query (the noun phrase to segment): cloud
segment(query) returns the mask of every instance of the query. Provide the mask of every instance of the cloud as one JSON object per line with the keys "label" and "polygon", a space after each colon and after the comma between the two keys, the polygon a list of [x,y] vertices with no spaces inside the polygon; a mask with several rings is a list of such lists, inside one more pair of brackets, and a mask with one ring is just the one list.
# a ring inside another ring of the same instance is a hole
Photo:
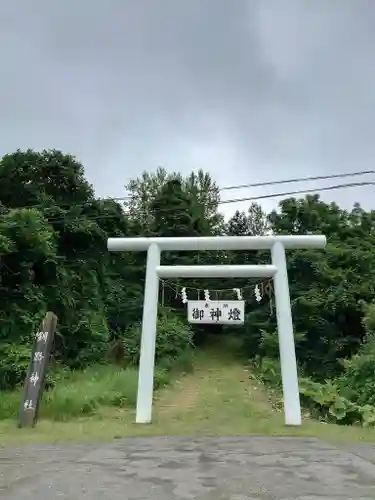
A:
{"label": "cloud", "polygon": [[[0,85],[2,154],[20,147],[57,147],[77,155],[84,163],[89,178],[101,196],[122,196],[124,183],[144,170],[162,165],[171,170],[190,170],[202,167],[210,171],[221,185],[226,185],[298,176],[336,173],[372,168],[375,146],[372,135],[375,127],[375,99],[373,89],[375,62],[373,57],[375,12],[372,0],[314,0],[237,0],[192,0],[188,2],[139,0],[79,1],[67,0],[57,3],[20,0],[3,6],[0,22],[0,49],[3,75]],[[323,196],[347,204],[359,200],[370,207],[373,191],[362,188]],[[264,190],[241,190],[236,197],[268,192]]]}

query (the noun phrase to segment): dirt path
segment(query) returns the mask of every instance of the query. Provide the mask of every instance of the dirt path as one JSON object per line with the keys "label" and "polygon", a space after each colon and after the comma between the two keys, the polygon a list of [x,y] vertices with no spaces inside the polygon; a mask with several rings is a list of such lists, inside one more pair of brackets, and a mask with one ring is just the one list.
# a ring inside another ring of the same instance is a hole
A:
{"label": "dirt path", "polygon": [[233,433],[233,424],[239,434],[264,433],[267,426],[282,426],[282,413],[274,410],[263,388],[254,380],[249,377],[249,372],[239,363],[234,359],[218,359],[211,353],[205,360],[204,354],[198,357],[196,368],[194,372],[183,377],[170,387],[161,392],[155,401],[154,417],[156,425],[168,425],[171,434],[188,434],[192,432],[199,435],[216,434],[227,435]]}

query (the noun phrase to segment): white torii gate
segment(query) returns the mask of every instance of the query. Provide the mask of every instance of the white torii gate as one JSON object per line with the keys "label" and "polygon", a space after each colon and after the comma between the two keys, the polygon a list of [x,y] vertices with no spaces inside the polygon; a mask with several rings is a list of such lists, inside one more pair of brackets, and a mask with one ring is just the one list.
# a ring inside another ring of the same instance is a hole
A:
{"label": "white torii gate", "polygon": [[[275,297],[284,403],[285,425],[301,426],[301,413],[293,329],[285,249],[323,249],[326,245],[326,237],[322,235],[282,235],[278,236],[236,236],[194,237],[108,238],[107,247],[109,251],[147,251],[147,263],[143,310],[142,329],[137,398],[136,423],[151,423],[152,414],[155,350],[159,286],[159,278],[174,278],[178,277],[193,278],[213,278],[240,277],[273,278]],[[235,250],[260,250],[271,249],[272,265],[160,266],[160,251],[204,251]]]}

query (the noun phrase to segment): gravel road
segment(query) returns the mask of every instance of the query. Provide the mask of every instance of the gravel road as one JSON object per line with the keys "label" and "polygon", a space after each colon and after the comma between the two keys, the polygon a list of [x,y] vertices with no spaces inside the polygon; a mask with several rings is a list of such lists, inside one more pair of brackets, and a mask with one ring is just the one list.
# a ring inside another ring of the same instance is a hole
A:
{"label": "gravel road", "polygon": [[257,438],[253,437],[198,439],[168,438],[126,438],[104,445],[72,446],[29,446],[21,449],[0,449],[0,500],[76,500],[80,499],[97,500],[177,500],[181,499],[208,500],[338,500],[375,500],[375,445],[337,447],[315,439],[295,438]]}

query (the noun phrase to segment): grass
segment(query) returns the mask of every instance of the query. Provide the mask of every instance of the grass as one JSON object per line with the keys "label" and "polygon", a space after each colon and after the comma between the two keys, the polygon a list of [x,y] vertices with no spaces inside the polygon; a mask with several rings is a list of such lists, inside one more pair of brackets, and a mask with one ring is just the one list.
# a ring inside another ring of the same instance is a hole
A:
{"label": "grass", "polygon": [[[41,419],[56,421],[66,421],[81,417],[96,415],[103,408],[115,407],[120,408],[130,408],[135,406],[136,402],[138,375],[137,369],[133,368],[122,369],[113,365],[98,365],[83,371],[71,372],[60,380],[56,387],[44,393],[40,415]],[[17,419],[22,395],[21,390],[9,393],[0,393],[0,418],[4,420],[11,419]],[[158,367],[155,372],[155,384],[156,388],[167,385],[171,376],[167,370]]]}
{"label": "grass", "polygon": [[[300,428],[284,427],[283,412],[274,405],[262,384],[253,378],[240,362],[217,351],[204,350],[197,353],[194,372],[177,378],[174,383],[156,392],[152,425],[134,425],[134,410],[137,380],[136,370],[119,370],[113,367],[102,367],[75,374],[48,394],[43,401],[41,418],[35,429],[17,429],[15,420],[10,418],[0,421],[0,441],[4,446],[30,443],[100,441],[105,441],[127,436],[165,435],[215,436],[220,435],[312,436],[330,440],[375,441],[375,430],[324,424],[307,418]],[[6,406],[18,410],[19,394],[0,398],[0,413]],[[164,370],[157,375],[159,385],[165,385],[168,380]]]}
{"label": "grass", "polygon": [[[63,378],[57,386],[44,394],[41,410],[41,418],[62,421],[81,416],[92,414],[101,406],[130,406],[134,404],[136,396],[137,378],[137,373],[136,369],[119,370],[111,366],[99,366],[80,372],[73,372],[69,377]],[[0,394],[0,415],[4,418],[16,418],[19,410],[19,406],[22,396],[21,392]]]}

